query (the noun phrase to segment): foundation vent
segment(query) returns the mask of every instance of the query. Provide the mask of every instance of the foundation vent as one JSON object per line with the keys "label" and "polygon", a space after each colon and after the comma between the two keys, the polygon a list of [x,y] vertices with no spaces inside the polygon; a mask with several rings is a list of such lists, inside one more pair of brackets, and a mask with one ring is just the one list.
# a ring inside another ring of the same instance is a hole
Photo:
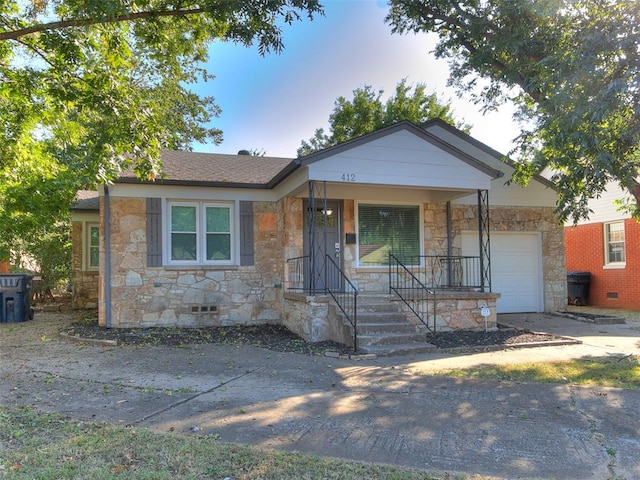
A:
{"label": "foundation vent", "polygon": [[606,297],[609,299],[618,299],[618,292],[607,292]]}
{"label": "foundation vent", "polygon": [[218,311],[217,305],[196,305],[190,307],[190,312],[193,314],[214,313],[217,313]]}

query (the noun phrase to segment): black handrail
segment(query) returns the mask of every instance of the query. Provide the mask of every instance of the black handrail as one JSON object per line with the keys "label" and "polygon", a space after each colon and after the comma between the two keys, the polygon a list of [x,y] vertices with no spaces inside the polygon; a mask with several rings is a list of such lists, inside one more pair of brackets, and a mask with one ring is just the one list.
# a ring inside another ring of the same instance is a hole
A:
{"label": "black handrail", "polygon": [[477,290],[484,291],[484,286],[482,280],[482,273],[480,261],[480,257],[474,256],[421,255],[407,256],[395,256],[420,282],[428,288],[437,289],[470,290]]}
{"label": "black handrail", "polygon": [[357,302],[358,290],[336,263],[331,256],[327,254],[326,256],[325,281],[326,289],[347,320],[353,328],[353,349],[357,352]]}
{"label": "black handrail", "polygon": [[[389,286],[390,292],[394,292],[416,316],[423,325],[429,330],[435,332],[436,330],[436,301],[435,290],[426,286],[412,273],[410,269],[399,260],[393,253],[389,253]],[[433,326],[429,326],[429,303],[433,301]]]}
{"label": "black handrail", "polygon": [[[353,328],[353,349],[357,352],[357,302],[358,290],[336,263],[331,256],[327,255],[324,267],[324,285],[313,285],[313,291],[328,293],[332,298],[342,313]],[[285,290],[291,292],[310,292],[312,285],[309,276],[311,257],[307,255],[287,259]]]}
{"label": "black handrail", "polygon": [[305,268],[309,261],[310,255],[287,259],[287,274],[285,282],[285,291],[304,291],[308,289],[308,285],[305,285]]}

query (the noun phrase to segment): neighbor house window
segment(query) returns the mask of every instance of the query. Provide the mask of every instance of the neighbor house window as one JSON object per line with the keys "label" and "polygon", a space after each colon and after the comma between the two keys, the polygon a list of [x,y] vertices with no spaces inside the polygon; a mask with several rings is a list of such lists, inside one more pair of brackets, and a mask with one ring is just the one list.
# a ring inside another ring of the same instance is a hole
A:
{"label": "neighbor house window", "polygon": [[87,223],[86,226],[86,270],[97,270],[99,267],[99,225],[96,223]]}
{"label": "neighbor house window", "polygon": [[405,262],[412,264],[420,264],[420,213],[419,206],[358,204],[358,250],[359,264],[365,266],[388,265],[390,252]]}
{"label": "neighbor house window", "polygon": [[169,244],[168,251],[170,263],[181,264],[230,264],[233,258],[232,237],[233,213],[233,206],[229,204],[221,204],[198,202],[170,202],[168,206]]}
{"label": "neighbor house window", "polygon": [[605,264],[610,265],[618,264],[619,265],[624,264],[625,260],[625,241],[624,222],[617,222],[613,223],[608,223],[604,225],[605,241]]}

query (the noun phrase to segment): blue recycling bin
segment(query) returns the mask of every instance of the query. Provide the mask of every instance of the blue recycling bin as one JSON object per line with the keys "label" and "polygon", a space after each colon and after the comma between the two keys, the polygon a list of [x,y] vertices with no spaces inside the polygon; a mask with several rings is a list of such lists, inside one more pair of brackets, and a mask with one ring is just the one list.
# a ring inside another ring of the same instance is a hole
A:
{"label": "blue recycling bin", "polygon": [[0,274],[0,323],[6,323],[23,322],[30,319],[33,319],[34,313],[31,307],[32,285],[32,276],[25,274]]}

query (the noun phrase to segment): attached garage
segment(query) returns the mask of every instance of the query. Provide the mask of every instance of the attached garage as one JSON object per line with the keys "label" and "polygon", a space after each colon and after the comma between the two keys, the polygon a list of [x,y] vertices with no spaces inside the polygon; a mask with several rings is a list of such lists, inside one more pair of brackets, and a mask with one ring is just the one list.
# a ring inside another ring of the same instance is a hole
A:
{"label": "attached garage", "polygon": [[[539,312],[544,311],[542,276],[542,255],[540,234],[536,232],[491,232],[490,240],[491,246],[491,275],[492,291],[500,293],[501,297],[497,301],[497,313],[508,313]],[[476,232],[464,232],[462,238],[462,249],[463,255],[478,256],[478,238]]]}

